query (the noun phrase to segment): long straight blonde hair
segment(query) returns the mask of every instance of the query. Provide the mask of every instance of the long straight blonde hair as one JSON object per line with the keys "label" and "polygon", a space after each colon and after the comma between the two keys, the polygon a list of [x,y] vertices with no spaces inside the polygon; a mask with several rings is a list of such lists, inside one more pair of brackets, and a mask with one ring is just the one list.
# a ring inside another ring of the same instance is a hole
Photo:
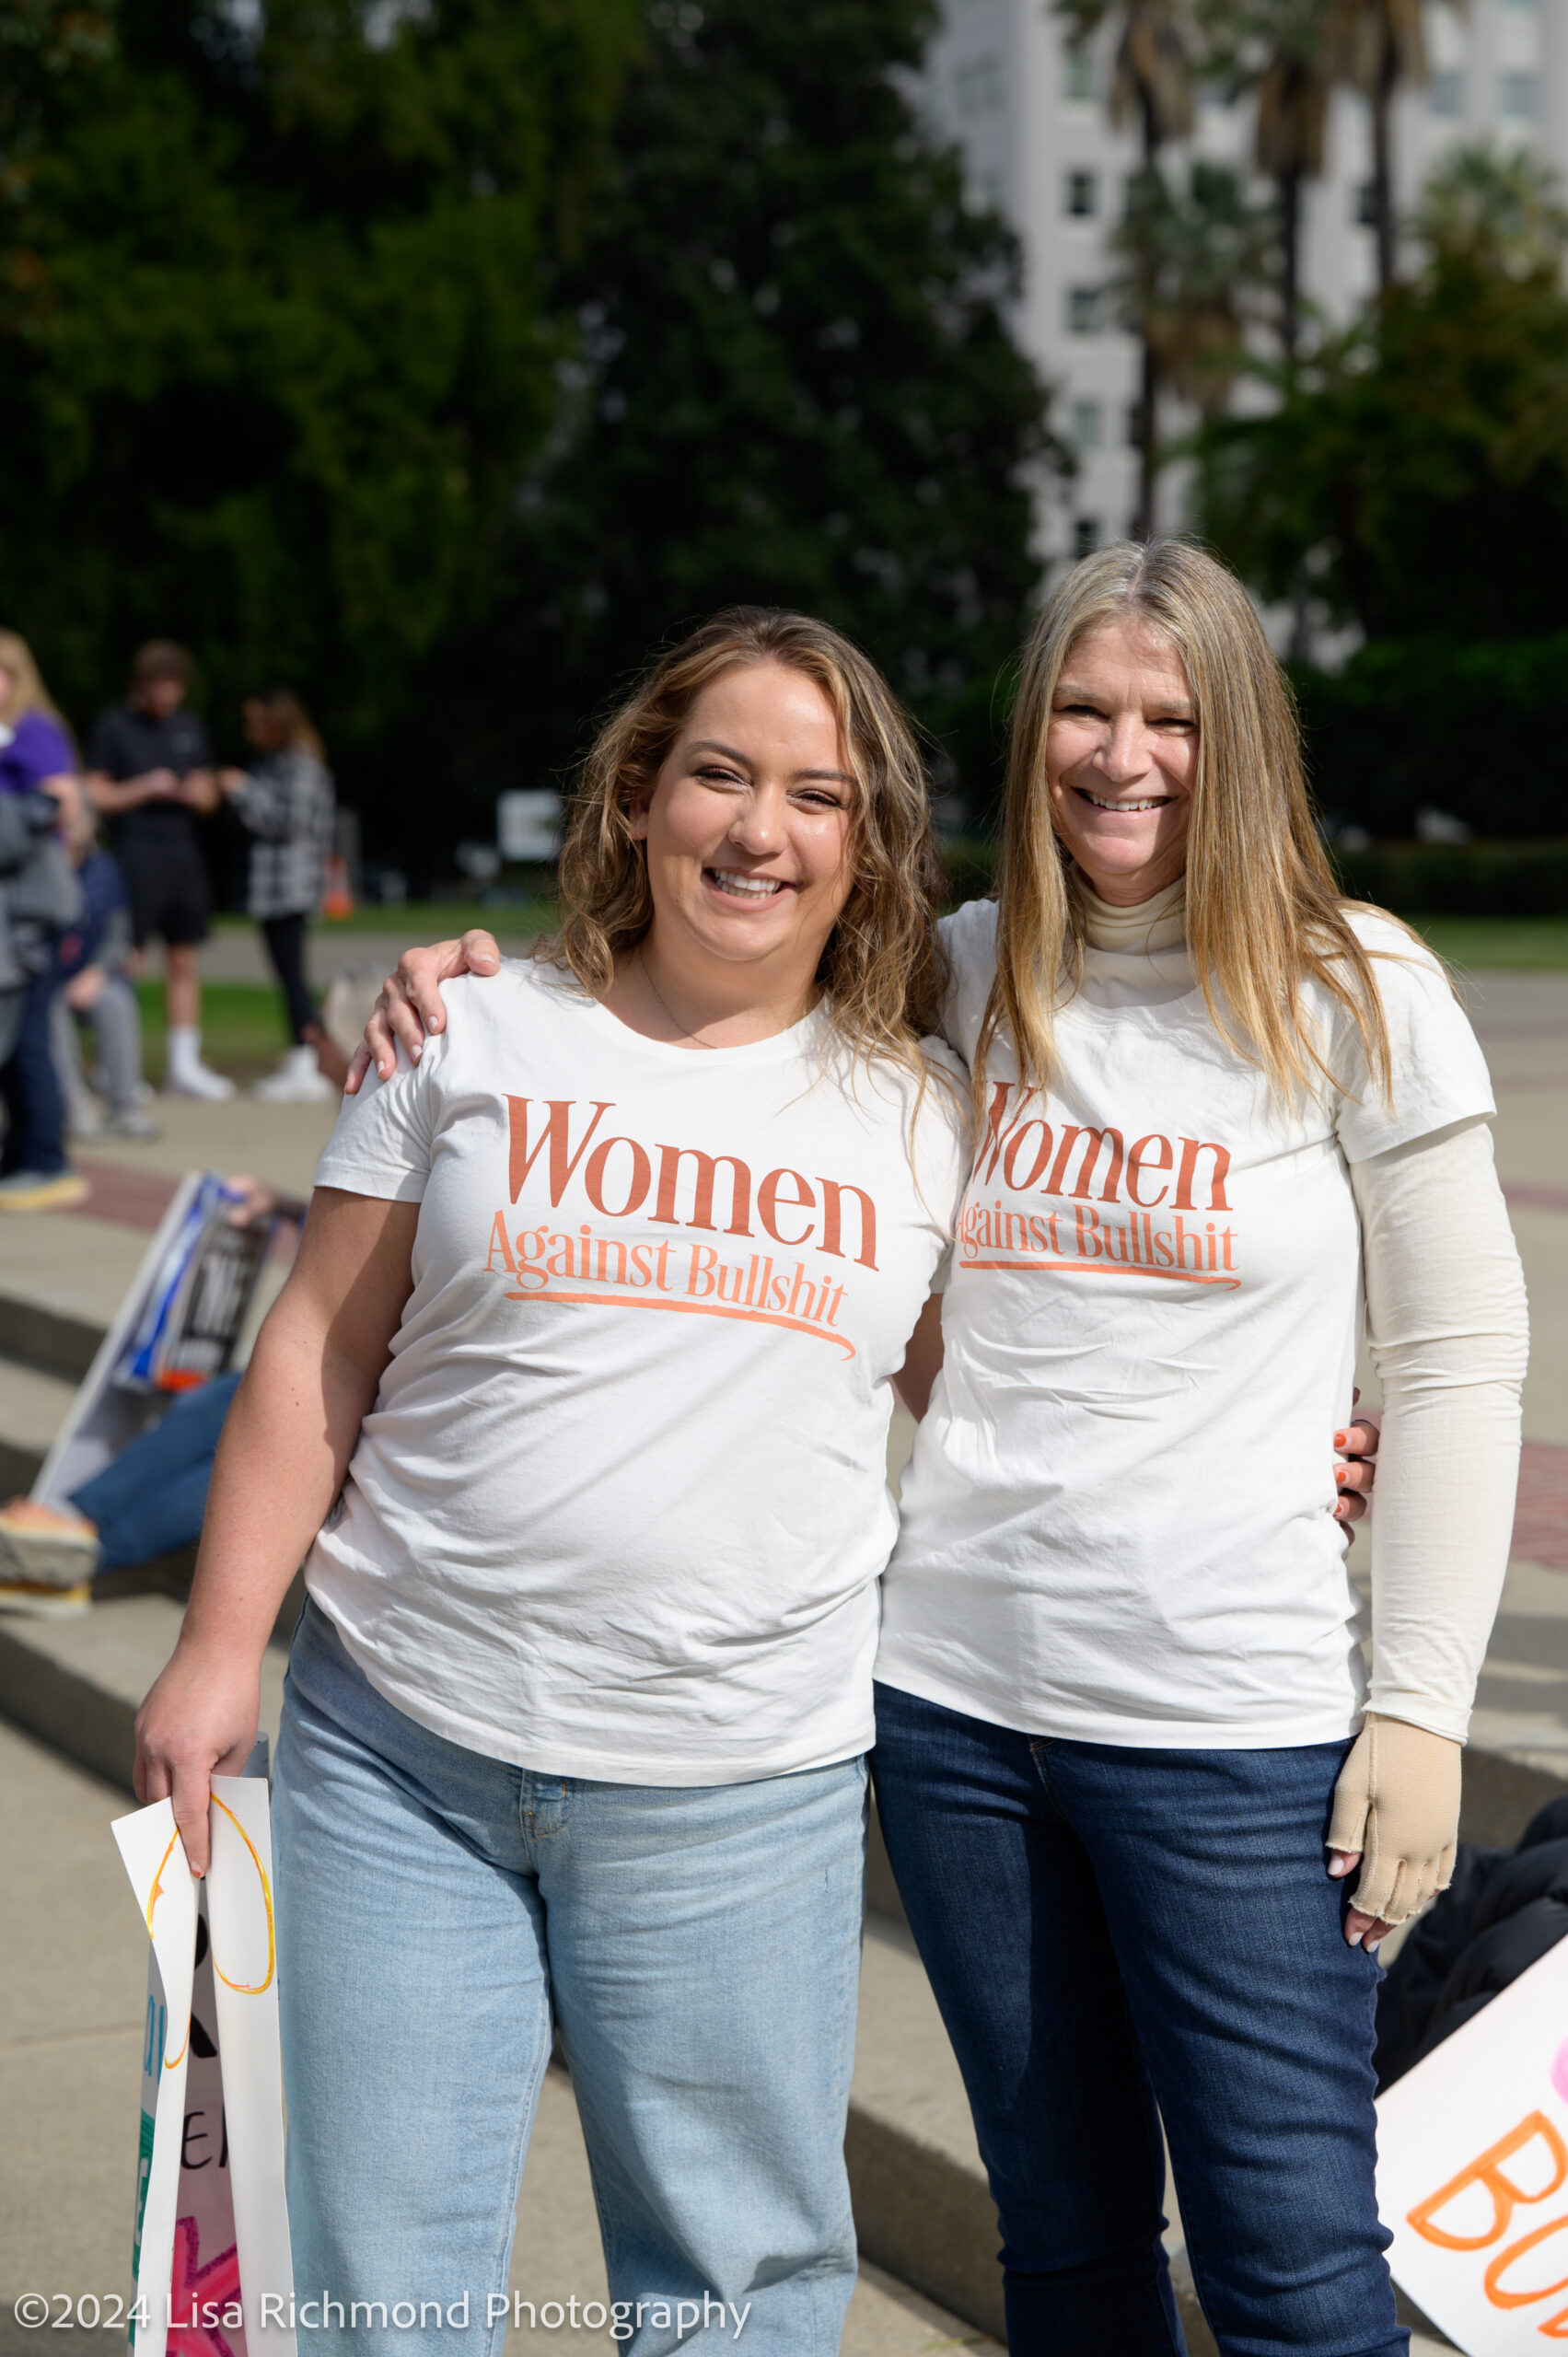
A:
{"label": "long straight blonde hair", "polygon": [[1237,578],[1213,556],[1184,541],[1110,544],[1074,565],[1051,595],[1025,653],[1009,756],[999,890],[996,972],[981,1028],[975,1065],[978,1085],[987,1051],[1002,1031],[1012,1037],[1021,1078],[1044,1090],[1052,1069],[1054,1013],[1081,976],[1086,921],[1075,868],[1056,828],[1047,773],[1047,737],[1060,678],[1071,651],[1086,633],[1109,621],[1137,617],[1161,633],[1180,655],[1197,709],[1200,738],[1187,845],[1186,923],[1189,952],[1216,1031],[1239,1056],[1261,1067],[1279,1100],[1332,1081],[1302,1001],[1304,984],[1319,982],[1353,1016],[1373,1076],[1386,1096],[1391,1081],[1388,1031],[1371,960],[1348,920],[1357,904],[1341,895],[1312,819],[1293,695],[1252,605]]}
{"label": "long straight blonde hair", "polygon": [[37,713],[56,722],[64,731],[66,725],[45,688],[38,664],[27,641],[17,632],[0,628],[0,666],[11,674],[12,686],[0,705],[0,720],[12,726],[29,713]]}

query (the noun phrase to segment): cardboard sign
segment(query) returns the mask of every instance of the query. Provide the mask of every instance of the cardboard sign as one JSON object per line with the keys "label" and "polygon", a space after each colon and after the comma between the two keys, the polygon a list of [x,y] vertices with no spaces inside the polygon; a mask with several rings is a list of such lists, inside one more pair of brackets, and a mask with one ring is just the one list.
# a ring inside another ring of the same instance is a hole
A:
{"label": "cardboard sign", "polygon": [[135,2208],[132,2345],[136,2357],[295,2357],[291,2263],[284,2182],[284,2137],[269,1807],[263,1745],[243,1776],[212,1778],[211,1865],[201,1886],[191,1876],[167,1799],[115,1822],[112,1829],[152,1939]]}
{"label": "cardboard sign", "polygon": [[1568,1940],[1558,1945],[1393,2086],[1378,2102],[1378,2205],[1395,2238],[1388,2258],[1395,2278],[1468,2357],[1543,2357],[1554,2342],[1568,2344]]}
{"label": "cardboard sign", "polygon": [[182,1179],[42,1464],[30,1494],[40,1503],[63,1507],[76,1490],[115,1459],[133,1439],[160,1419],[171,1396],[225,1371],[230,1364],[259,1279],[275,1222],[267,1219],[238,1231],[228,1225],[228,1212],[237,1199],[214,1173],[194,1173]]}

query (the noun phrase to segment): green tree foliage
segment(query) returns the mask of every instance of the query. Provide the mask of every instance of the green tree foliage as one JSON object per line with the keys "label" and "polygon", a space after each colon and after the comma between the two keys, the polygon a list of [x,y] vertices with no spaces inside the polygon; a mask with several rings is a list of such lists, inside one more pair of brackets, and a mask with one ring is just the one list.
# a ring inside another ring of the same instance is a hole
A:
{"label": "green tree foliage", "polygon": [[1431,256],[1422,273],[1280,386],[1281,404],[1270,416],[1218,421],[1207,435],[1202,488],[1202,526],[1264,593],[1284,595],[1304,565],[1335,617],[1357,621],[1370,638],[1440,630],[1472,638],[1536,635],[1568,625],[1568,311],[1552,209],[1542,196],[1531,205],[1515,170],[1471,153],[1433,191],[1424,222]]}
{"label": "green tree foliage", "polygon": [[948,746],[967,790],[982,802],[993,785],[998,729],[993,683],[1016,646],[1037,568],[1029,548],[1030,475],[1064,457],[1044,434],[1042,389],[1007,330],[1016,250],[996,216],[965,209],[957,161],[926,140],[899,75],[917,66],[932,18],[925,0],[802,0],[784,10],[744,0],[659,1],[616,129],[614,178],[582,259],[562,281],[581,325],[581,350],[563,364],[556,433],[521,490],[506,564],[516,588],[504,626],[477,644],[462,681],[477,785],[537,781],[582,745],[584,722],[656,644],[720,604],[748,600],[803,607],[851,630]]}
{"label": "green tree foliage", "polygon": [[[0,606],[38,641],[58,691],[83,714],[117,689],[128,646],[154,631],[196,645],[220,707],[267,673],[292,674],[311,691],[349,768],[405,716],[415,667],[491,600],[498,517],[554,412],[554,364],[564,344],[550,291],[580,227],[636,28],[632,0],[447,0],[399,12],[394,0],[269,0],[260,38],[244,36],[242,17],[158,0],[123,0],[115,53],[48,87],[52,135],[29,149],[25,243],[41,298],[0,346]],[[14,0],[4,19],[44,12],[44,0]]]}
{"label": "green tree foliage", "polygon": [[121,0],[113,20],[51,0],[0,0],[0,173],[12,198],[0,259],[0,611],[35,639],[54,689],[81,720],[119,691],[128,648],[155,632],[192,644],[221,731],[248,686],[281,673],[307,691],[372,845],[440,873],[457,834],[488,830],[493,794],[564,765],[610,685],[685,620],[734,598],[803,604],[846,624],[887,664],[984,792],[996,749],[991,700],[1032,589],[1029,480],[1066,459],[1043,429],[1044,393],[1007,330],[1017,258],[998,219],[965,208],[958,166],[919,127],[912,82],[933,22],[930,0],[806,0],[784,12],[740,1],[417,0]]}
{"label": "green tree foliage", "polygon": [[1481,832],[1507,835],[1562,832],[1568,772],[1561,752],[1568,714],[1568,300],[1562,280],[1568,224],[1539,166],[1472,149],[1458,153],[1431,186],[1416,223],[1429,257],[1416,279],[1392,288],[1358,328],[1276,379],[1280,406],[1269,416],[1216,421],[1202,440],[1201,527],[1262,594],[1278,599],[1306,578],[1336,619],[1359,624],[1368,642],[1338,676],[1303,671],[1298,682],[1322,798],[1376,830],[1406,831],[1423,803],[1458,813]]}

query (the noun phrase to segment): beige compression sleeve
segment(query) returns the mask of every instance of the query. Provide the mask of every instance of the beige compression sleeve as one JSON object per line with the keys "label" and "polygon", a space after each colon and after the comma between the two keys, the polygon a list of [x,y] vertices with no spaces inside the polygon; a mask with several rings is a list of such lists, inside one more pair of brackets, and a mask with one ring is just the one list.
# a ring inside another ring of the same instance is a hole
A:
{"label": "beige compression sleeve", "polygon": [[1493,1162],[1490,1126],[1475,1120],[1353,1166],[1351,1176],[1362,1223],[1369,1342],[1383,1389],[1384,1421],[1371,1529],[1373,1662],[1368,1710],[1462,1743],[1508,1557],[1520,1444],[1520,1396],[1527,1349],[1527,1321],[1522,1272]]}

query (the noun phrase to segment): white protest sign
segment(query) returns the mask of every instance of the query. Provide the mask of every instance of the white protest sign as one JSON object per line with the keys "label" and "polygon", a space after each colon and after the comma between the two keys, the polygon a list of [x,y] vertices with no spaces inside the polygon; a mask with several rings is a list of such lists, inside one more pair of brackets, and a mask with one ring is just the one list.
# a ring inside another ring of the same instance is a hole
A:
{"label": "white protest sign", "polygon": [[[285,2187],[285,2148],[269,1794],[265,1778],[213,1776],[211,1819],[212,1853],[207,1878],[220,2057],[239,2280],[245,2291],[248,2357],[294,2357],[296,2332],[277,2318],[293,2314],[293,2282]],[[276,2304],[261,2302],[262,2293],[274,2294]]]}
{"label": "white protest sign", "polygon": [[172,2337],[181,2349],[226,2350],[231,2357],[295,2357],[291,2265],[284,2182],[284,2135],[269,1799],[264,1772],[212,1779],[210,1866],[198,1895],[166,1800],[116,1822],[112,1829],[152,1938],[134,2264],[136,2290],[132,2336],[135,2357],[165,2357]]}
{"label": "white protest sign", "polygon": [[139,2357],[163,2357],[168,2328],[168,2291],[172,2278],[196,1942],[197,1897],[168,1799],[114,1822],[111,1829],[153,1944],[157,1978],[149,1986],[143,2061],[143,2098],[133,2259],[138,2307],[145,2301],[148,2322],[133,2335]]}
{"label": "white protest sign", "polygon": [[1378,2206],[1394,2239],[1388,2258],[1395,2278],[1468,2357],[1515,2357],[1568,2339],[1568,1940],[1558,1945],[1389,2089],[1378,2101]]}

